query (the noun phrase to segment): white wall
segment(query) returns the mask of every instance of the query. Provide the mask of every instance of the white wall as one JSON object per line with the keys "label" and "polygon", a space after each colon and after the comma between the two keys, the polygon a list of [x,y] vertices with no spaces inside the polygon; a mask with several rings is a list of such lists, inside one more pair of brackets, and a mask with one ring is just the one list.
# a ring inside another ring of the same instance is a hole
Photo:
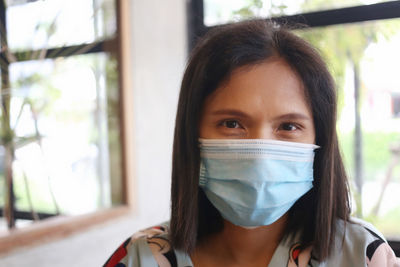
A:
{"label": "white wall", "polygon": [[169,218],[170,196],[170,182],[172,143],[175,115],[180,83],[186,59],[186,33],[185,0],[131,0],[131,44],[132,76],[134,131],[134,145],[135,187],[136,212],[133,216],[109,222],[105,225],[100,225],[86,231],[55,242],[19,249],[7,255],[0,255],[0,266],[39,266],[43,267],[68,266],[101,266],[118,245],[135,231],[143,227],[158,223]]}
{"label": "white wall", "polygon": [[185,0],[170,0],[166,1],[154,0],[132,0],[132,74],[134,105],[135,131],[135,157],[136,179],[135,183],[138,215],[143,217],[148,224],[158,223],[169,217],[171,160],[172,150],[173,133],[179,88],[186,59],[186,31]]}

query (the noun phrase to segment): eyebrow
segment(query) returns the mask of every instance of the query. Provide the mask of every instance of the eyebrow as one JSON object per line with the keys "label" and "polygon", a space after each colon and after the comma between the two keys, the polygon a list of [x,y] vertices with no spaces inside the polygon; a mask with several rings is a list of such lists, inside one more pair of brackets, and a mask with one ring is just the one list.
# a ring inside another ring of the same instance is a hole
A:
{"label": "eyebrow", "polygon": [[276,117],[275,120],[310,120],[310,117],[301,113],[287,113],[289,114],[284,114]]}
{"label": "eyebrow", "polygon": [[234,109],[223,109],[219,110],[212,112],[212,115],[229,115],[234,116],[243,117],[247,118],[250,117],[249,115],[241,111]]}
{"label": "eyebrow", "polygon": [[[301,113],[291,112],[293,113],[289,113],[281,115],[280,115],[274,118],[274,120],[310,120],[310,117]],[[249,118],[250,116],[244,112],[234,109],[220,109],[222,110],[217,110],[213,112],[212,111],[212,115],[227,115],[241,117],[245,118]]]}

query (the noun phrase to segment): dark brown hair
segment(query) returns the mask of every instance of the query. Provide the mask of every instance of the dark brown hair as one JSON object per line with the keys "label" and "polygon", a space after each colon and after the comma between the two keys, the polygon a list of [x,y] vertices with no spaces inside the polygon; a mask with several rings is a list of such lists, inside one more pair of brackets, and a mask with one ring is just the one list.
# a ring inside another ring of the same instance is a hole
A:
{"label": "dark brown hair", "polygon": [[182,81],[177,113],[173,149],[173,167],[172,172],[170,238],[174,247],[190,253],[203,238],[222,229],[223,221],[219,213],[206,198],[203,191],[198,187],[200,158],[198,143],[199,131],[198,127],[201,111],[205,98],[216,89],[221,82],[226,81],[234,70],[240,67],[259,63],[275,56],[286,61],[302,80],[307,98],[311,106],[316,132],[316,142],[321,148],[315,152],[313,188],[295,203],[289,212],[288,222],[285,233],[287,237],[300,231],[302,246],[313,245],[313,254],[322,260],[328,257],[335,240],[337,218],[348,221],[350,212],[347,180],[339,150],[336,129],[336,94],[334,82],[324,62],[315,49],[306,42],[289,31],[271,22],[259,20],[252,20],[218,27],[209,31],[193,50]]}

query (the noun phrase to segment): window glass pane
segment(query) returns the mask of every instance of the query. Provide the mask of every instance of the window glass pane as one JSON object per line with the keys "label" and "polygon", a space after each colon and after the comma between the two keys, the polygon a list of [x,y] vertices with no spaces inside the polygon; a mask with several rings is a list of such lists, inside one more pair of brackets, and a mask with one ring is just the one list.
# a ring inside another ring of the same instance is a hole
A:
{"label": "window glass pane", "polygon": [[204,0],[204,22],[206,26],[211,26],[235,21],[248,18],[257,17],[268,17],[284,15],[291,15],[301,13],[331,9],[370,4],[390,1],[388,0],[309,0],[240,0]]}
{"label": "window glass pane", "polygon": [[[10,103],[10,125],[14,132],[15,159],[12,166],[17,211],[70,215],[82,214],[117,205],[122,203],[122,191],[119,108],[119,97],[117,79],[117,61],[107,53],[94,54],[75,56],[53,60],[19,62],[10,65],[11,98]],[[4,195],[5,186],[2,181],[0,193]],[[0,169],[4,170],[3,160]],[[4,147],[0,147],[0,152],[4,151]],[[4,177],[4,171],[0,174]],[[4,207],[4,201],[0,204]]]}
{"label": "window glass pane", "polygon": [[35,1],[24,4],[18,4],[18,1],[8,1],[8,6],[6,12],[8,45],[11,51],[22,50],[32,50],[89,43],[113,36],[116,32],[115,8],[113,0],[44,0],[42,1]]}
{"label": "window glass pane", "polygon": [[[339,91],[339,115],[338,128],[342,149],[347,171],[350,177],[354,203],[354,215],[370,220],[388,237],[400,239],[400,229],[398,225],[400,218],[400,119],[399,113],[400,97],[400,79],[398,70],[400,39],[400,19],[345,25],[297,31],[297,33],[311,42],[322,52],[335,78]],[[359,93],[359,109],[361,131],[357,135],[356,122],[355,94],[357,86]],[[361,141],[360,157],[355,157],[357,144],[356,140]],[[357,158],[362,163],[357,165]]]}

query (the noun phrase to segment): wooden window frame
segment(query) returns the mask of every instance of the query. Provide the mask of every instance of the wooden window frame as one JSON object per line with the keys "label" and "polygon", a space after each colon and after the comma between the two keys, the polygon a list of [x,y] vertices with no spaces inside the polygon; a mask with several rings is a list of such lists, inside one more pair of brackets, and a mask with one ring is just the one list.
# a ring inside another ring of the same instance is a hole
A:
{"label": "wooden window frame", "polygon": [[[116,7],[117,33],[114,38],[94,43],[90,45],[80,45],[61,48],[49,49],[47,55],[65,56],[66,48],[70,51],[78,51],[83,48],[85,51],[78,54],[85,54],[103,51],[112,53],[116,56],[118,63],[118,78],[120,106],[119,115],[120,115],[121,139],[122,177],[122,205],[102,210],[87,214],[74,216],[57,216],[34,223],[28,227],[9,230],[8,232],[0,233],[0,254],[4,254],[18,247],[42,243],[63,238],[74,233],[80,232],[92,226],[103,223],[124,216],[131,214],[135,211],[135,200],[133,194],[134,175],[133,138],[133,103],[131,76],[131,42],[130,15],[131,5],[130,1],[120,0],[115,0]],[[73,52],[67,56],[74,55]],[[16,56],[18,59],[18,52]]]}

